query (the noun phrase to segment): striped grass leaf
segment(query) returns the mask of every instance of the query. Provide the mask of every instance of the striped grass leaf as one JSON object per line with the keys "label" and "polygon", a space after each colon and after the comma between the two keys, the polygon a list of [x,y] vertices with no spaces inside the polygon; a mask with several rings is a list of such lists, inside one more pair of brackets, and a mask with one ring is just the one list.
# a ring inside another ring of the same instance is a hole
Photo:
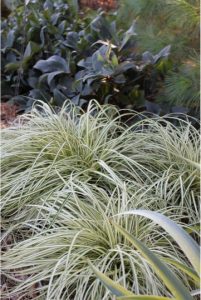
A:
{"label": "striped grass leaf", "polygon": [[186,288],[183,284],[173,272],[153,253],[141,242],[121,227],[114,223],[113,223],[116,229],[117,228],[125,237],[125,238],[133,244],[135,248],[137,248],[143,257],[149,262],[153,269],[156,273],[158,275],[175,297],[176,299],[185,300],[192,300],[192,297]]}
{"label": "striped grass leaf", "polygon": [[160,296],[150,295],[136,295],[134,296],[129,296],[117,297],[117,300],[175,300],[175,298],[164,297]]}
{"label": "striped grass leaf", "polygon": [[101,272],[88,260],[88,264],[89,264],[93,271],[96,275],[102,282],[114,295],[119,296],[133,296],[133,293],[128,291],[128,290],[116,282],[115,282],[112,280],[107,276]]}
{"label": "striped grass leaf", "polygon": [[197,273],[198,274],[199,274],[200,268],[200,250],[198,244],[176,223],[165,216],[157,212],[150,211],[144,210],[131,210],[120,214],[123,215],[138,215],[143,216],[150,219],[161,226],[164,230],[170,234],[172,238],[176,241],[191,263]]}
{"label": "striped grass leaf", "polygon": [[191,295],[194,296],[201,295],[201,289],[199,289],[191,291]]}
{"label": "striped grass leaf", "polygon": [[116,282],[112,280],[107,276],[101,272],[89,261],[88,262],[89,264],[92,269],[96,275],[109,290],[115,295],[116,295],[118,300],[130,299],[131,300],[169,300],[174,298],[151,295],[135,295]]}
{"label": "striped grass leaf", "polygon": [[175,260],[168,258],[163,258],[163,261],[170,264],[170,265],[174,265],[178,270],[180,270],[186,274],[191,278],[192,278],[195,283],[195,284],[199,285],[200,281],[200,279],[196,272],[191,268],[184,264]]}

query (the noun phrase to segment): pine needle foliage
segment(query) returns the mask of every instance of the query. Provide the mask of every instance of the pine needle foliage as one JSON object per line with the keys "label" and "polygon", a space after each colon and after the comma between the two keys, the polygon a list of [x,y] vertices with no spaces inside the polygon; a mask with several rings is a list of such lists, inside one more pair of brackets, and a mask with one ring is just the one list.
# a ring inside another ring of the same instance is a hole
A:
{"label": "pine needle foliage", "polygon": [[193,57],[184,64],[183,64],[178,68],[178,72],[171,72],[166,76],[165,83],[165,87],[163,95],[164,99],[170,97],[172,104],[176,104],[181,106],[185,103],[186,107],[189,107],[190,111],[194,110],[198,112],[198,108],[199,110],[198,104],[200,100],[200,88],[199,84],[200,70],[200,63],[198,57]]}
{"label": "pine needle foliage", "polygon": [[200,2],[196,0],[160,0],[154,1],[138,0],[134,1],[126,0],[121,2],[119,13],[119,22],[125,19],[130,20],[137,19],[138,47],[143,51],[148,50],[155,53],[166,45],[171,44],[171,52],[169,61],[166,65],[164,88],[161,89],[157,98],[160,103],[168,102],[171,106],[183,106],[192,111],[199,110],[200,105],[199,100],[200,91],[199,80],[199,59],[200,45],[199,41],[200,23]]}

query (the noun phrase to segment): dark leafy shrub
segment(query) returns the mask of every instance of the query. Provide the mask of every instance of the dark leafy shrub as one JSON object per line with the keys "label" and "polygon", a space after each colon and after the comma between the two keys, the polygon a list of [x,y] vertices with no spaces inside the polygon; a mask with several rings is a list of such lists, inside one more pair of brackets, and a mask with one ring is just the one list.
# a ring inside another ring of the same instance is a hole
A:
{"label": "dark leafy shrub", "polygon": [[41,99],[54,105],[61,106],[66,98],[71,99],[74,104],[82,106],[87,104],[89,100],[95,98],[101,103],[109,102],[119,106],[137,108],[144,107],[146,99],[152,101],[159,90],[164,77],[164,70],[169,67],[168,58],[170,46],[163,48],[158,54],[154,55],[147,51],[138,54],[136,39],[136,22],[132,23],[129,29],[124,32],[116,27],[116,13],[107,13],[101,12],[97,13],[90,11],[84,16],[82,11],[78,11],[75,1],[64,2],[63,0],[57,1],[47,0],[42,3],[32,0],[24,6],[19,6],[11,16],[2,22],[2,95],[3,100],[20,103],[26,110],[30,108],[35,99]]}

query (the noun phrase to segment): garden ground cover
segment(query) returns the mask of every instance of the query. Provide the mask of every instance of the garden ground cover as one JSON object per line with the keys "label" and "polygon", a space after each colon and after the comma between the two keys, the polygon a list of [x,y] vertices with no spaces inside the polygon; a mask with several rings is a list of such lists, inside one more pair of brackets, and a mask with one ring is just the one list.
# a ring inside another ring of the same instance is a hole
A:
{"label": "garden ground cover", "polygon": [[[1,164],[2,178],[1,182],[2,276],[1,296],[3,300],[25,300],[29,299],[48,300],[119,300],[132,299],[167,300],[171,299],[188,300],[199,299],[199,248],[200,152],[199,123],[196,117],[200,108],[199,67],[199,0],[146,0],[90,1],[64,0],[26,1],[16,0],[14,11],[6,10],[2,20],[2,32],[1,55],[2,60],[1,105]],[[97,8],[97,4],[106,10],[95,11],[85,7]],[[188,112],[189,116],[179,112]]]}
{"label": "garden ground cover", "polygon": [[169,260],[168,264],[189,291],[196,290],[196,282],[178,267],[178,263],[190,267],[185,255],[166,232],[149,220],[135,216],[118,217],[117,214],[133,209],[145,209],[160,212],[178,223],[198,242],[199,204],[199,133],[188,119],[182,120],[172,116],[147,118],[133,112],[127,113],[127,117],[138,116],[139,120],[130,127],[121,122],[122,117],[114,106],[100,106],[97,102],[91,101],[86,112],[67,102],[59,112],[40,102],[36,104],[31,114],[23,115],[17,127],[12,127],[2,130],[2,214],[3,240],[12,235],[11,245],[3,252],[2,261],[3,276],[13,284],[2,295],[8,298],[18,295],[18,299],[23,299],[29,290],[35,287],[35,299],[114,299],[107,288],[99,281],[88,263],[88,259],[105,274],[136,294],[165,296],[170,298],[171,294],[160,279],[155,273],[148,262],[113,225],[112,220],[142,242],[163,261]]}

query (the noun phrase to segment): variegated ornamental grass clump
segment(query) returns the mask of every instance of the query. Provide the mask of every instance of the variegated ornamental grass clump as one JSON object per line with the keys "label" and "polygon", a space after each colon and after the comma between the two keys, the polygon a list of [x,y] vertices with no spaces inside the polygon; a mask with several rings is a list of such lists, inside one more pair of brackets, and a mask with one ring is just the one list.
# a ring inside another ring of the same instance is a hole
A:
{"label": "variegated ornamental grass clump", "polygon": [[[188,266],[185,254],[181,252],[169,235],[145,218],[136,216],[115,216],[131,209],[144,209],[162,212],[191,232],[198,239],[196,225],[199,221],[198,199],[199,193],[199,138],[198,133],[189,122],[180,120],[177,127],[163,118],[143,119],[130,127],[121,124],[121,119],[116,109],[110,105],[101,107],[95,102],[91,102],[86,113],[66,103],[58,114],[44,104],[36,105],[31,114],[23,117],[23,124],[16,128],[5,129],[2,133],[2,197],[3,239],[9,234],[15,235],[12,247],[2,255],[2,265],[3,275],[13,281],[13,287],[5,292],[5,297],[24,294],[34,285],[39,294],[36,299],[58,300],[67,299],[86,300],[115,299],[96,277],[88,262],[89,261],[103,273],[135,294],[148,294],[171,297],[171,294],[143,256],[117,228],[118,225],[143,243],[158,257],[168,260],[171,268],[190,291],[196,288],[191,279],[174,264],[169,262],[173,260]],[[18,275],[17,280],[13,274]]]}
{"label": "variegated ornamental grass clump", "polygon": [[[117,215],[139,215],[148,218],[157,223],[173,238],[180,247],[181,251],[183,251],[191,265],[190,267],[175,260],[163,258],[161,259],[156,255],[145,245],[121,227],[114,223],[113,224],[134,247],[137,248],[140,253],[148,262],[155,272],[168,288],[171,293],[175,298],[173,299],[188,300],[193,300],[193,296],[197,296],[201,294],[199,289],[188,291],[181,281],[170,269],[167,264],[168,263],[175,265],[179,269],[190,277],[192,282],[198,287],[200,282],[200,253],[199,246],[191,236],[177,224],[160,213],[147,210],[130,210]],[[137,295],[128,290],[102,273],[88,261],[94,272],[109,290],[117,296],[117,300],[137,300],[141,299],[146,300],[146,299],[153,300],[170,300],[172,298],[155,295]]]}
{"label": "variegated ornamental grass clump", "polygon": [[[39,204],[42,198],[48,200],[49,196],[55,191],[61,190],[65,186],[67,181],[72,177],[81,178],[83,182],[91,182],[99,186],[111,189],[114,185],[113,180],[116,179],[115,184],[120,179],[127,182],[133,181],[140,185],[146,181],[150,181],[153,172],[139,163],[137,158],[138,152],[141,142],[133,138],[133,132],[128,128],[120,124],[120,118],[115,108],[109,106],[102,109],[97,105],[91,104],[86,114],[69,104],[62,109],[58,115],[45,105],[39,106],[33,110],[32,114],[24,117],[24,124],[17,129],[8,129],[2,132],[2,195],[3,199],[2,204],[2,214],[12,218],[18,212],[17,216],[28,216],[26,211],[31,212],[34,210],[26,205],[30,204]],[[116,113],[116,119],[113,118]]]}

